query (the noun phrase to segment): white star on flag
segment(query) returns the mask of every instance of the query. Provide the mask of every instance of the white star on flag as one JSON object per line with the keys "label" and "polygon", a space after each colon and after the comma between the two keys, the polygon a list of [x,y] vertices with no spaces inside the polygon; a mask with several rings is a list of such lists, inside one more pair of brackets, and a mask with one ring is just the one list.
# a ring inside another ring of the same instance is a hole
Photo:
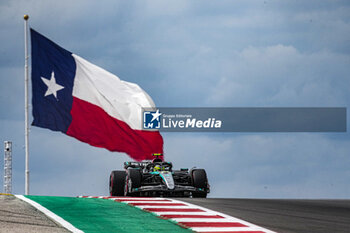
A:
{"label": "white star on flag", "polygon": [[153,118],[152,118],[151,122],[153,122],[156,118],[158,122],[159,120],[159,116],[163,113],[159,113],[159,109],[157,109],[156,113],[152,113]]}
{"label": "white star on flag", "polygon": [[47,96],[53,94],[57,100],[57,91],[58,91],[64,88],[65,87],[58,84],[57,84],[55,79],[54,72],[52,72],[51,75],[51,79],[49,80],[45,78],[41,77],[42,81],[46,84],[48,88],[45,94],[45,96]]}

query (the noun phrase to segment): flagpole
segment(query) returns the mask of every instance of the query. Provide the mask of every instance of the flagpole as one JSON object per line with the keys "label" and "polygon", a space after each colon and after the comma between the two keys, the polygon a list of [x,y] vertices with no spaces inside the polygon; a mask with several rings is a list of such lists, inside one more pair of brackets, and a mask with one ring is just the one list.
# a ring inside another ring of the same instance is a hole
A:
{"label": "flagpole", "polygon": [[27,36],[28,30],[28,21],[29,17],[28,15],[24,15],[24,26],[25,54],[25,195],[29,195],[29,129],[28,120],[29,122],[28,115],[28,58],[29,60],[28,53],[28,34]]}

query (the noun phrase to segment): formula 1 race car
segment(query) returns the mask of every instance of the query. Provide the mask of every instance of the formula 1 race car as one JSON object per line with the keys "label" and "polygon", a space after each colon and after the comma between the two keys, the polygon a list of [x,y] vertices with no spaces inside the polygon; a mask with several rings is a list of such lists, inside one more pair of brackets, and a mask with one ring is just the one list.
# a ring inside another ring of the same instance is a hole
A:
{"label": "formula 1 race car", "polygon": [[152,196],[193,197],[200,197],[205,198],[210,191],[210,186],[209,186],[206,173],[204,169],[192,168],[193,169],[182,168],[179,170],[172,170],[172,162],[165,162],[160,159],[158,154],[153,161],[135,162],[124,162],[124,170],[112,171],[110,176],[109,185],[110,196]]}

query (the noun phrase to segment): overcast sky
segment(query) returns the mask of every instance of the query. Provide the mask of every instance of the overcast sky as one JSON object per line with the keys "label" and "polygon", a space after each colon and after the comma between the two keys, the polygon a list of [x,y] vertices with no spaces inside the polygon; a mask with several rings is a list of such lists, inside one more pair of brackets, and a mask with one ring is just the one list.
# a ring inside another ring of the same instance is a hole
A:
{"label": "overcast sky", "polygon": [[[13,140],[13,193],[24,193],[24,67],[23,15],[28,13],[30,26],[66,49],[119,76],[123,80],[137,83],[150,94],[157,106],[166,107],[334,107],[350,107],[350,3],[346,1],[190,1],[186,0],[168,1],[161,0],[139,1],[103,1],[63,0],[59,1],[3,0],[0,4],[0,144],[5,140]],[[350,136],[346,133],[164,133],[166,159],[173,162],[175,168],[198,166],[207,170],[212,190],[211,197],[288,198],[350,198]],[[129,160],[126,155],[92,147],[60,133],[41,128],[31,127],[30,136],[30,154],[31,194],[46,195],[108,195],[108,176],[111,170],[121,169],[123,162]],[[3,152],[0,164],[3,168]]]}

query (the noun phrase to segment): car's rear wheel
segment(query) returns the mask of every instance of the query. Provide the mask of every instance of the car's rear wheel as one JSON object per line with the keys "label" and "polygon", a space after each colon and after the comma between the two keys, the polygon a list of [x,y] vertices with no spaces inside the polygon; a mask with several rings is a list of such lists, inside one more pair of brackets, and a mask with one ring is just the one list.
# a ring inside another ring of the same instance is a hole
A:
{"label": "car's rear wheel", "polygon": [[125,184],[126,172],[124,171],[112,171],[110,175],[109,187],[109,191],[111,196],[123,196],[124,194]]}
{"label": "car's rear wheel", "polygon": [[140,170],[138,169],[128,169],[127,172],[127,181],[124,194],[126,195],[124,196],[137,196],[141,193],[137,192],[131,192],[133,189],[141,187],[142,176]]}
{"label": "car's rear wheel", "polygon": [[196,169],[191,171],[193,185],[195,188],[199,188],[203,190],[204,191],[198,192],[192,192],[192,197],[197,198],[206,198],[207,194],[206,190],[208,186],[207,176],[205,170],[203,169]]}

